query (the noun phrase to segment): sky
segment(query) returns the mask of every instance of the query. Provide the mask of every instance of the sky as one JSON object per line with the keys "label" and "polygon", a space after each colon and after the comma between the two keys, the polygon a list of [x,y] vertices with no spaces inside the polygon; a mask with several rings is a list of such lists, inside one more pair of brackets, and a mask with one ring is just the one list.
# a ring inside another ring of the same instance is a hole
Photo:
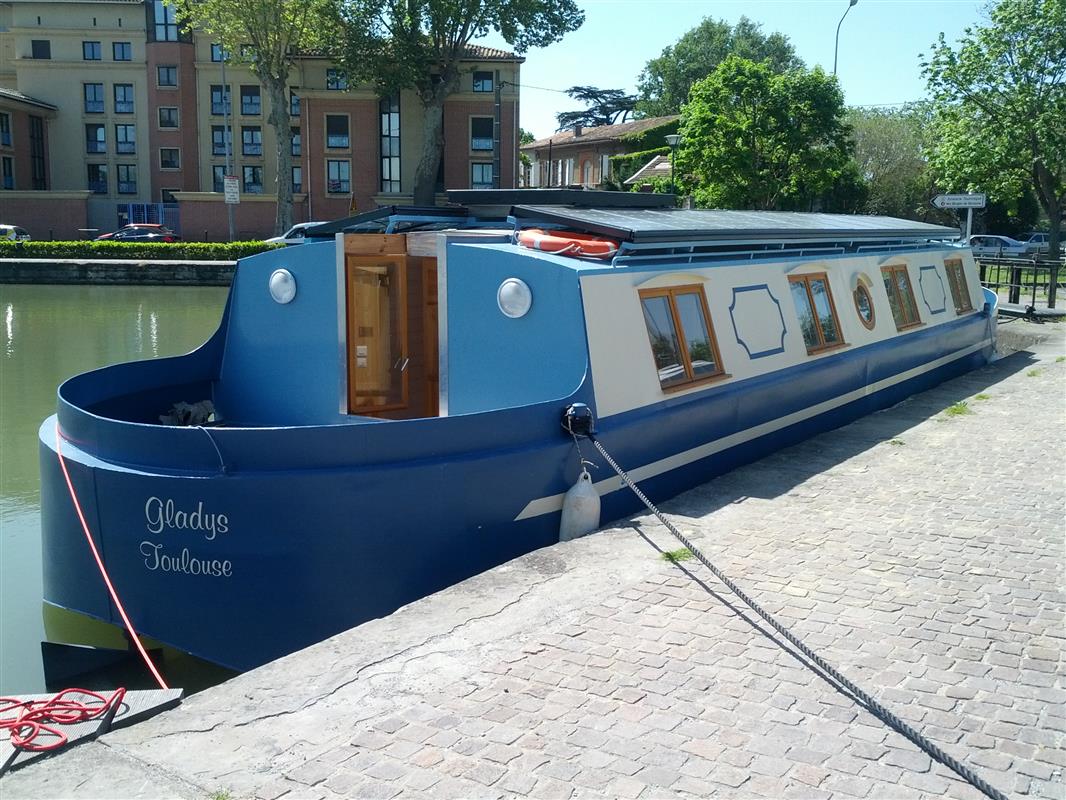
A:
{"label": "sky", "polygon": [[[551,135],[556,129],[555,113],[584,107],[560,92],[576,84],[636,92],[637,78],[647,62],[708,16],[735,24],[743,15],[762,25],[763,33],[780,32],[786,35],[809,68],[820,63],[827,72],[832,71],[835,31],[842,14],[848,9],[848,0],[701,0],[576,0],[586,15],[583,26],[548,48],[529,50],[521,68],[520,125],[540,139]],[[953,44],[967,26],[986,23],[984,0],[860,0],[848,13],[840,29],[838,75],[848,105],[891,105],[919,99],[927,96],[918,54],[927,53],[941,31]],[[482,42],[495,47],[508,47],[498,36]]]}

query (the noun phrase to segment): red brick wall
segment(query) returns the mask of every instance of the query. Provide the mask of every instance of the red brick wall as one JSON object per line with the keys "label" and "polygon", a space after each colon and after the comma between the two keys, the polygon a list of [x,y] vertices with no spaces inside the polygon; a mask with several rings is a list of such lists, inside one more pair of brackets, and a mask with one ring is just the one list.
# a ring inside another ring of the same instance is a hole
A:
{"label": "red brick wall", "polygon": [[[204,241],[219,242],[228,240],[228,217],[225,204],[214,200],[199,200],[179,199],[179,205],[183,239],[187,241]],[[245,201],[234,206],[234,219],[235,235],[238,240],[263,239],[272,236],[276,212],[276,203],[271,201]],[[294,222],[307,220],[305,202],[294,202]]]}
{"label": "red brick wall", "polygon": [[87,198],[54,197],[48,192],[20,192],[12,193],[0,191],[0,219],[3,223],[17,225],[25,228],[35,240],[77,240],[86,236],[77,229],[87,227]]}
{"label": "red brick wall", "polygon": [[[197,122],[195,51],[192,43],[162,42],[151,42],[146,45],[148,110],[149,149],[148,158],[151,186],[150,202],[161,202],[160,188],[189,191],[210,190],[211,186],[202,187],[198,186],[199,156],[197,137]],[[162,146],[180,148],[180,171],[160,170],[159,150]],[[158,129],[158,110],[160,106],[179,107],[179,129]],[[176,89],[157,86],[157,65],[178,66],[178,85]]]}
{"label": "red brick wall", "polygon": [[[470,151],[470,117],[492,117],[494,113],[494,104],[491,97],[485,101],[447,100],[444,107],[444,180],[446,189],[465,189],[470,187],[471,173],[471,162],[492,163],[492,151]],[[512,102],[504,101],[501,106],[501,188],[515,188],[515,172],[512,154],[517,145],[514,121],[515,106]]]}
{"label": "red brick wall", "polygon": [[[351,164],[351,184],[359,212],[376,208],[373,198],[378,192],[380,184],[378,102],[370,99],[360,100],[342,97],[337,99],[305,98],[302,103],[300,123],[304,156],[302,157],[304,190],[310,194],[311,213],[316,220],[330,220],[349,215],[351,194],[331,194],[327,192],[327,160],[349,160]],[[348,149],[326,148],[325,118],[326,114],[340,114],[349,116],[349,137],[350,145]]]}

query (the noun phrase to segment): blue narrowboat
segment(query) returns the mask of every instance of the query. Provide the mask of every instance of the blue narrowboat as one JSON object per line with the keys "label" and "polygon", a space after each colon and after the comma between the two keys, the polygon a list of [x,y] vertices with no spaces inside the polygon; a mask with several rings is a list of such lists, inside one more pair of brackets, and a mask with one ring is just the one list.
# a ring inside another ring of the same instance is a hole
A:
{"label": "blue narrowboat", "polygon": [[[574,441],[559,424],[565,408],[580,402],[593,411],[598,438],[653,500],[664,499],[745,462],[844,423],[989,361],[994,351],[995,296],[980,287],[972,255],[953,228],[882,217],[675,209],[671,197],[561,190],[452,192],[453,206],[432,209],[388,208],[318,227],[302,244],[241,260],[218,330],[197,350],[181,357],[117,364],[72,377],[58,388],[58,411],[40,429],[45,601],[118,625],[120,620],[91,555],[74,499],[137,631],[211,661],[242,671],[292,652],[529,551],[558,542],[563,497],[583,469]],[[637,500],[605,465],[593,475],[605,522],[637,511]]]}

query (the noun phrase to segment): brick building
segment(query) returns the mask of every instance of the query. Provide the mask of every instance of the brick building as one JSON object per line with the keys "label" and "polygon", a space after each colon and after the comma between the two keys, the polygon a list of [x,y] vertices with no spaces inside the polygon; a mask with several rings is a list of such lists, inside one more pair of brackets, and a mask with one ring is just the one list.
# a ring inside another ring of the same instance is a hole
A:
{"label": "brick building", "polygon": [[[225,240],[228,228],[222,196],[227,140],[242,193],[235,220],[239,239],[270,235],[274,222],[276,149],[266,93],[246,65],[226,63],[223,84],[222,48],[205,36],[183,30],[176,23],[173,9],[159,0],[1,0],[0,5],[0,166],[11,165],[0,188],[0,222],[25,226],[37,238],[77,238],[92,229],[110,230],[127,221],[163,221],[179,226],[185,239]],[[338,68],[319,56],[299,57],[291,73],[289,110],[293,132],[294,221],[334,218],[383,205],[410,203],[421,140],[422,108],[413,91],[382,99],[368,86],[350,86]],[[501,81],[501,187],[515,186],[517,150],[517,90],[521,58],[501,50],[472,46],[463,62],[461,88],[444,103],[445,146],[440,188],[482,188],[492,185],[494,83]],[[19,133],[32,122],[36,134]],[[8,129],[11,145],[1,144]],[[230,134],[225,126],[229,104]]]}

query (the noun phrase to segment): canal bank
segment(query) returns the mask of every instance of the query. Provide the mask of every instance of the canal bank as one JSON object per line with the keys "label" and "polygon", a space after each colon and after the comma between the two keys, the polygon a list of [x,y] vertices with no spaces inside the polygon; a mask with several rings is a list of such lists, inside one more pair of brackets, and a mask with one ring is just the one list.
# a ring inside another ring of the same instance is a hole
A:
{"label": "canal bank", "polygon": [[35,285],[46,284],[141,285],[184,286],[230,286],[236,267],[236,261],[151,260],[147,259],[17,259],[1,258],[0,263],[0,284],[20,284]]}
{"label": "canal bank", "polygon": [[[641,517],[586,538],[546,548],[190,698],[179,709],[2,778],[5,797],[210,797],[225,790],[240,798],[429,797],[859,797],[982,796],[810,670],[701,566],[660,558],[679,547],[653,518]],[[713,561],[832,664],[1009,795],[1063,796],[1064,745],[1063,517],[1066,510],[1066,360],[1066,326],[1045,325],[1038,344],[881,412],[745,467],[665,503],[664,511]],[[1004,345],[1030,339],[1014,322],[999,331]]]}

